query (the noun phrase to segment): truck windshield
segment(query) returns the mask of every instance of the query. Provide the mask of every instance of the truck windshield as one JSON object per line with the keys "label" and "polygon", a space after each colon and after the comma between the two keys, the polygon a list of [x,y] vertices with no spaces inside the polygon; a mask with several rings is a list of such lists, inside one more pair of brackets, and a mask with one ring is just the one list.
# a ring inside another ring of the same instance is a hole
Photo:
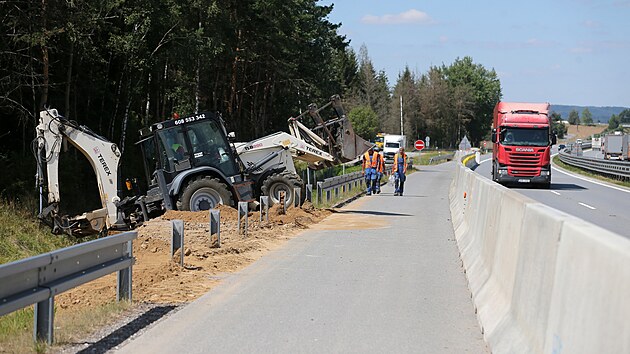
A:
{"label": "truck windshield", "polygon": [[549,137],[547,128],[505,128],[501,130],[501,135],[500,140],[502,145],[517,146],[549,146]]}
{"label": "truck windshield", "polygon": [[385,147],[390,148],[396,148],[396,149],[400,147],[400,144],[397,142],[387,142],[385,145]]}

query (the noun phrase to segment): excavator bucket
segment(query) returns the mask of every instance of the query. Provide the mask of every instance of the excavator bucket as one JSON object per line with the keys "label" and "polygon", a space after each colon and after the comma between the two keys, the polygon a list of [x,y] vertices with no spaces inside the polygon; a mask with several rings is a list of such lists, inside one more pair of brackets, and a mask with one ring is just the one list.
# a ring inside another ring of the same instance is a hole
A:
{"label": "excavator bucket", "polygon": [[[355,160],[365,153],[374,144],[355,134],[350,119],[346,117],[345,113],[342,107],[339,95],[334,95],[327,104],[318,109],[315,104],[309,105],[308,110],[297,117],[289,119],[289,126],[291,134],[310,143],[327,152],[334,157],[334,161],[325,163],[324,165],[330,166],[348,162]],[[326,121],[321,117],[320,112],[330,106],[335,112],[336,118]],[[315,126],[311,128],[307,127],[299,120],[308,114],[313,119]]]}

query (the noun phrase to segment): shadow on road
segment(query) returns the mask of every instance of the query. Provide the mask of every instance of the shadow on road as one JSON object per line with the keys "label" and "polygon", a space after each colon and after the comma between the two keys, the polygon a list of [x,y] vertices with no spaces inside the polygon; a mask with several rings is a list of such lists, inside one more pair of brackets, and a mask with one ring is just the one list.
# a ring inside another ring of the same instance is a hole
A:
{"label": "shadow on road", "polygon": [[105,353],[119,345],[136,333],[158,320],[176,308],[176,306],[169,305],[155,307],[144,313],[137,318],[123,326],[96,342],[92,343],[87,347],[77,352],[82,354],[91,353]]}
{"label": "shadow on road", "polygon": [[[574,184],[556,183],[552,183],[549,190],[554,190],[558,191],[565,190],[586,190],[587,188]],[[519,190],[528,190],[537,189],[546,190],[548,189],[543,189],[539,186],[534,184],[530,185],[511,185],[507,187],[512,187],[512,189]]]}
{"label": "shadow on road", "polygon": [[388,216],[414,216],[410,214],[396,213],[378,211],[362,210],[334,210],[333,213],[346,214],[365,214],[369,215]]}
{"label": "shadow on road", "polygon": [[551,188],[553,190],[586,190],[587,188],[575,184],[567,183],[552,183]]}

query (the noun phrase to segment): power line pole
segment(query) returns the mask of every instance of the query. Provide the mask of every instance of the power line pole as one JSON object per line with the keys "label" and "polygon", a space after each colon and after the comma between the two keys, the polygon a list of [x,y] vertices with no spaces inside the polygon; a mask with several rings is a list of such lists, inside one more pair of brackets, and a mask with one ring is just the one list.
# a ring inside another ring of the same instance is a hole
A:
{"label": "power line pole", "polygon": [[401,94],[400,97],[400,127],[401,135],[404,135],[403,120],[403,98]]}

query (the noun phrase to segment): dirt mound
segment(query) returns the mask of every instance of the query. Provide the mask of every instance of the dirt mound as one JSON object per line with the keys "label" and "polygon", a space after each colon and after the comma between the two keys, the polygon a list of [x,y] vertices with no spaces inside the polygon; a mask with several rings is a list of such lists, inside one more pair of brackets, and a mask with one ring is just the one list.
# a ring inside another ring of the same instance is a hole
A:
{"label": "dirt mound", "polygon": [[[169,211],[162,216],[147,222],[137,229],[139,238],[133,242],[136,262],[133,268],[133,295],[134,301],[157,303],[180,303],[192,301],[206,292],[218,283],[227,274],[241,269],[304,229],[328,216],[332,211],[314,208],[312,204],[306,203],[302,208],[288,208],[284,214],[280,213],[280,209],[277,205],[269,209],[269,221],[260,221],[260,212],[249,212],[248,217],[248,229],[246,235],[238,234],[237,229],[238,214],[236,209],[224,206],[219,207],[221,218],[221,244],[220,248],[214,235],[211,240],[209,233],[209,212]],[[69,310],[79,307],[97,305],[114,301],[116,296],[116,276],[113,274],[69,291],[56,297],[56,302],[60,308]],[[179,266],[180,250],[173,257],[170,256],[172,228],[170,221],[175,219],[184,220],[184,267]]]}

